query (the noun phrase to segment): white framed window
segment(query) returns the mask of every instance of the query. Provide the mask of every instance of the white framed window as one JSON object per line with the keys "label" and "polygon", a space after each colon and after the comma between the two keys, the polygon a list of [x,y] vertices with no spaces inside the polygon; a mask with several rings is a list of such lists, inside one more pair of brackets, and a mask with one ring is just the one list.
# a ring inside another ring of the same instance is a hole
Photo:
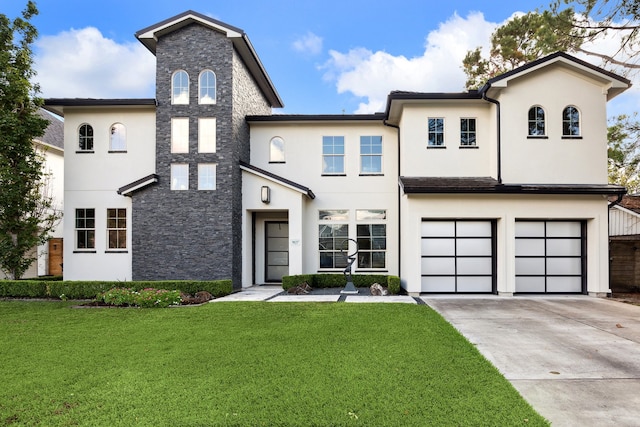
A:
{"label": "white framed window", "polygon": [[198,190],[216,190],[216,164],[210,163],[199,163],[198,166]]}
{"label": "white framed window", "polygon": [[83,123],[79,128],[78,133],[78,147],[79,151],[93,151],[94,147],[94,138],[93,127],[87,123]]}
{"label": "white framed window", "polygon": [[126,151],[126,127],[121,123],[114,123],[110,128],[110,144],[109,151]]}
{"label": "white framed window", "polygon": [[476,146],[476,118],[460,118],[460,146]]}
{"label": "white framed window", "polygon": [[387,249],[386,226],[386,210],[376,209],[358,209],[356,212],[356,237],[358,245],[358,252],[357,267],[360,269],[382,269],[386,268],[386,253]]}
{"label": "white framed window", "polygon": [[341,175],[345,173],[344,162],[345,153],[344,136],[323,136],[322,144],[322,151],[323,155],[322,162],[322,174],[327,175]]}
{"label": "white framed window", "polygon": [[107,235],[108,249],[126,249],[127,221],[127,216],[126,209],[116,208],[109,208],[107,211]]}
{"label": "white framed window", "polygon": [[198,100],[199,104],[216,104],[216,76],[214,72],[210,70],[204,70],[200,73],[199,80],[199,95]]}
{"label": "white framed window", "polygon": [[189,118],[177,117],[171,118],[171,153],[189,153]]}
{"label": "white framed window", "polygon": [[534,106],[529,109],[528,116],[528,136],[545,136],[546,134],[545,112],[543,108],[539,106]]}
{"label": "white framed window", "polygon": [[189,105],[189,77],[187,72],[183,70],[177,70],[172,76],[172,88],[171,103],[181,105]]}
{"label": "white framed window", "polygon": [[95,208],[79,208],[75,210],[75,221],[76,249],[83,250],[95,249]]}
{"label": "white framed window", "polygon": [[276,136],[271,139],[269,149],[270,149],[269,154],[269,163],[285,163],[285,144],[283,138]]}
{"label": "white framed window", "polygon": [[444,132],[444,118],[428,118],[428,146],[432,147],[443,146],[445,145]]}
{"label": "white framed window", "polygon": [[216,153],[216,118],[208,118],[198,118],[198,149],[199,153]]}
{"label": "white framed window", "polygon": [[571,105],[566,107],[563,111],[562,120],[563,130],[562,137],[576,137],[581,135],[580,128],[580,113],[578,109],[574,106]]}
{"label": "white framed window", "polygon": [[361,174],[382,174],[382,136],[360,136],[360,170]]}
{"label": "white framed window", "polygon": [[181,191],[182,190],[189,190],[189,164],[177,164],[171,164],[171,190]]}
{"label": "white framed window", "polygon": [[319,265],[320,269],[344,269],[347,265],[346,251],[348,251],[349,227],[348,223],[349,217],[349,210],[319,210]]}

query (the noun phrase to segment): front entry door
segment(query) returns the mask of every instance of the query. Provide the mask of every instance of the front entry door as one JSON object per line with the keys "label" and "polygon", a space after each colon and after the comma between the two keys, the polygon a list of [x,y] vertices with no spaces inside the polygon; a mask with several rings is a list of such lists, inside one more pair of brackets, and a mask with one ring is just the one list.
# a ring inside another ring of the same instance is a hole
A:
{"label": "front entry door", "polygon": [[289,269],[289,264],[288,243],[289,239],[288,232],[288,222],[284,221],[279,221],[275,222],[266,222],[265,227],[266,233],[265,237],[266,247],[265,251],[266,255],[265,264],[266,268],[265,277],[267,282],[281,282],[283,276],[288,275]]}

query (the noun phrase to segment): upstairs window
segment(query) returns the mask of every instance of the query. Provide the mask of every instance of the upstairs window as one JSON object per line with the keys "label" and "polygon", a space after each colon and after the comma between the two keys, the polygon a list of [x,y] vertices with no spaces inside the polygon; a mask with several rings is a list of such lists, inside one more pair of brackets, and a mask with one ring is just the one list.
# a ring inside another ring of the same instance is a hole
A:
{"label": "upstairs window", "polygon": [[189,153],[189,118],[177,117],[171,118],[171,153]]}
{"label": "upstairs window", "polygon": [[186,71],[180,70],[174,73],[172,77],[172,104],[189,104],[189,77]]}
{"label": "upstairs window", "polygon": [[198,153],[216,153],[216,118],[209,117],[205,118],[198,118]]}
{"label": "upstairs window", "polygon": [[205,70],[200,73],[199,79],[199,104],[216,104],[216,77],[212,70]]}
{"label": "upstairs window", "polygon": [[476,146],[476,118],[460,118],[460,146]]}
{"label": "upstairs window", "polygon": [[171,190],[179,191],[188,190],[189,188],[189,164],[171,164]]}
{"label": "upstairs window", "polygon": [[428,147],[441,147],[445,145],[444,136],[444,118],[428,118]]}
{"label": "upstairs window", "polygon": [[271,139],[270,144],[269,159],[270,163],[285,163],[284,140],[280,137],[275,137]]}
{"label": "upstairs window", "polygon": [[93,129],[91,125],[85,123],[80,126],[78,134],[79,150],[82,151],[93,151],[93,147],[94,139]]}
{"label": "upstairs window", "polygon": [[546,135],[545,122],[545,112],[543,108],[539,106],[535,106],[530,108],[528,115],[528,136],[542,136]]}
{"label": "upstairs window", "polygon": [[345,173],[344,161],[345,149],[343,136],[323,136],[323,145],[322,174],[327,175],[341,175]]}
{"label": "upstairs window", "polygon": [[567,106],[563,111],[562,120],[563,130],[562,137],[575,137],[580,136],[580,114],[578,110],[575,106]]}
{"label": "upstairs window", "polygon": [[198,190],[216,190],[216,164],[202,163],[198,165]]}
{"label": "upstairs window", "polygon": [[126,151],[126,129],[124,125],[120,123],[114,123],[110,129],[110,144],[109,151]]}
{"label": "upstairs window", "polygon": [[382,174],[382,136],[361,136],[360,138],[361,174]]}

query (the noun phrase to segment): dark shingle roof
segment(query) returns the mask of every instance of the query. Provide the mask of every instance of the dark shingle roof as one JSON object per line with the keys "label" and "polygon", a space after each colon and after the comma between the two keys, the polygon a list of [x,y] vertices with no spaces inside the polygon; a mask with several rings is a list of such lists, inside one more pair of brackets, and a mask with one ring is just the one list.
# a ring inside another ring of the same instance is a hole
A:
{"label": "dark shingle roof", "polygon": [[39,109],[38,114],[45,120],[49,121],[49,124],[45,131],[45,134],[40,137],[36,139],[47,144],[63,149],[64,149],[64,126],[63,121],[56,117],[51,114],[43,109]]}

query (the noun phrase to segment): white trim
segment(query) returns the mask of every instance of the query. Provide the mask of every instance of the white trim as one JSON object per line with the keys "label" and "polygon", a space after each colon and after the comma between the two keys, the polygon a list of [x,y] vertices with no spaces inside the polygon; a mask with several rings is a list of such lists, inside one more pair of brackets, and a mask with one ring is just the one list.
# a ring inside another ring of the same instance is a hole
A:
{"label": "white trim", "polygon": [[308,192],[294,186],[288,184],[264,174],[258,172],[244,166],[240,165],[240,169],[244,171],[248,172],[262,178],[280,185],[287,188],[291,189],[304,195],[308,195]]}

